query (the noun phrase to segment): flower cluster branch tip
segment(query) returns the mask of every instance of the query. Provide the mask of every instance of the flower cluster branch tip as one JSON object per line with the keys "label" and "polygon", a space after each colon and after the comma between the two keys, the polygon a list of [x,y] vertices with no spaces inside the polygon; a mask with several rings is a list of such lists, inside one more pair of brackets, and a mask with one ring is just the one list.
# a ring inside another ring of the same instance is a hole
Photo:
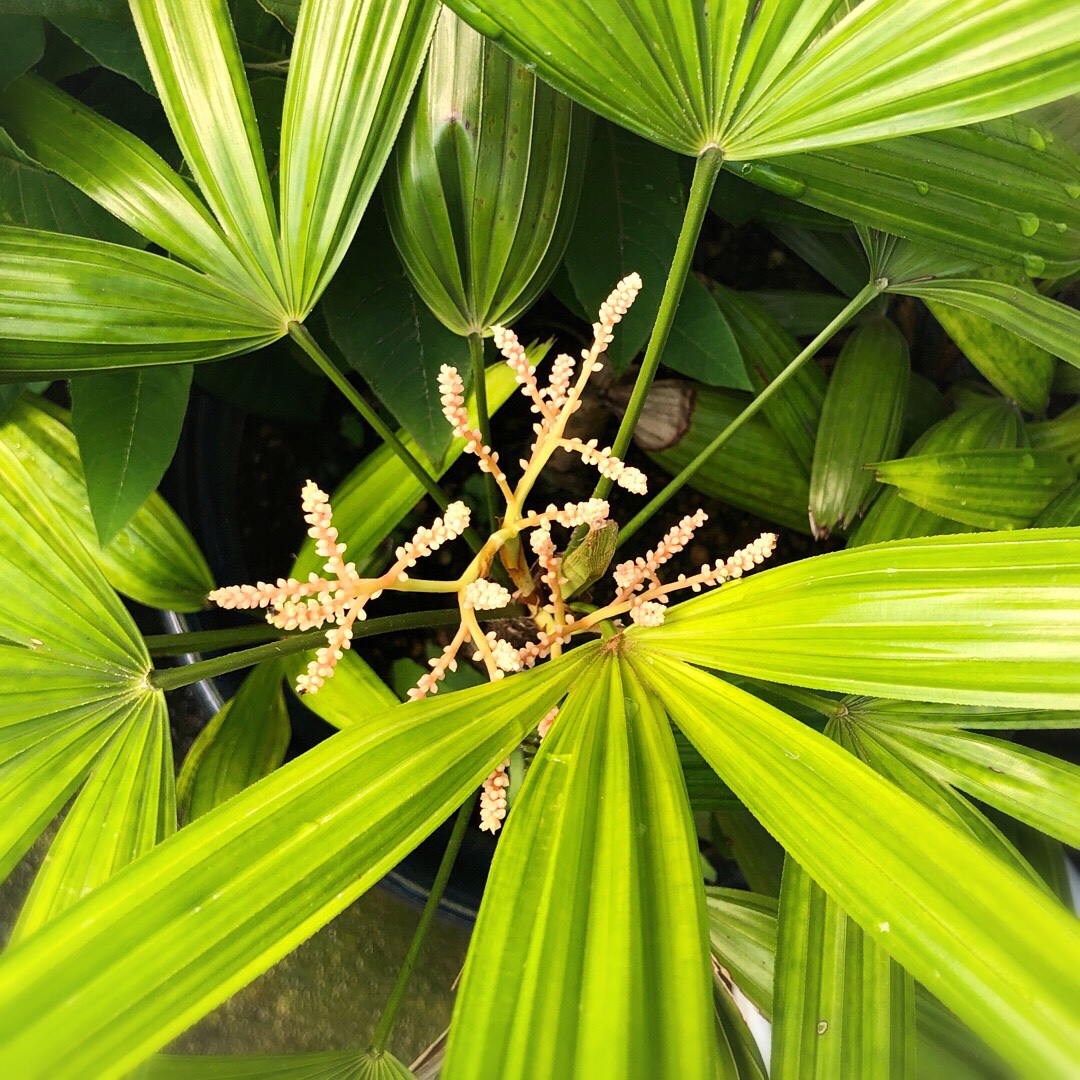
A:
{"label": "flower cluster branch tip", "polygon": [[354,564],[343,561],[346,545],[338,541],[338,531],[333,525],[329,496],[309,480],[302,491],[302,508],[317,555],[325,559],[325,578],[312,573],[307,582],[279,579],[277,583],[233,586],[212,591],[208,599],[226,609],[268,608],[267,622],[284,630],[320,628],[328,622],[333,624],[326,634],[326,646],[317,651],[306,672],[297,678],[297,689],[302,692],[317,692],[332,674],[344,651],[350,647],[354,622],[366,619],[366,604],[387,589],[401,588],[408,580],[408,570],[421,559],[462,534],[469,525],[471,515],[467,506],[459,501],[448,505],[443,518],[437,518],[430,527],[421,527],[409,541],[397,548],[395,561],[381,577],[361,578]]}
{"label": "flower cluster branch tip", "polygon": [[510,782],[506,771],[510,764],[509,757],[495,768],[483,783],[480,800],[480,830],[495,833],[501,828],[507,812],[507,801],[506,790]]}
{"label": "flower cluster branch tip", "polygon": [[[707,519],[703,511],[683,517],[652,551],[614,567],[615,598],[604,607],[572,610],[564,593],[563,553],[552,529],[609,529],[610,504],[600,498],[531,510],[525,506],[538,477],[555,450],[573,453],[633,494],[646,493],[645,474],[616,457],[596,440],[566,436],[566,424],[581,405],[582,394],[613,337],[613,331],[634,302],[642,283],[633,273],[620,282],[601,306],[590,346],[576,359],[566,353],[556,356],[545,386],[513,330],[494,327],[494,340],[537,416],[530,456],[521,462],[522,474],[513,488],[492,449],[469,420],[462,378],[455,368],[443,365],[438,377],[443,413],[467,452],[475,456],[480,469],[493,475],[507,505],[501,522],[457,579],[436,581],[410,577],[418,562],[460,536],[470,526],[470,508],[458,501],[396,549],[391,565],[378,577],[361,577],[339,536],[328,495],[310,480],[302,491],[302,511],[323,570],[302,581],[292,578],[216,589],[209,598],[224,608],[265,610],[267,622],[288,631],[327,627],[325,642],[296,681],[299,692],[317,693],[351,645],[355,623],[366,618],[366,605],[387,590],[456,594],[460,622],[454,636],[407,696],[413,701],[438,692],[441,681],[456,668],[461,650],[471,643],[473,660],[483,664],[490,681],[530,668],[546,657],[557,657],[576,634],[605,632],[622,616],[643,627],[662,624],[671,594],[682,589],[698,590],[738,577],[770,557],[777,537],[768,532],[727,559],[703,565],[699,573],[664,584],[659,570],[684,549]],[[510,641],[480,623],[516,600],[523,604],[531,617],[535,633],[523,643]],[[506,813],[506,761],[485,780],[481,809],[482,828],[497,832]],[[539,737],[546,735],[558,709],[552,709],[539,723]],[[497,579],[496,559],[513,583],[513,592]]]}

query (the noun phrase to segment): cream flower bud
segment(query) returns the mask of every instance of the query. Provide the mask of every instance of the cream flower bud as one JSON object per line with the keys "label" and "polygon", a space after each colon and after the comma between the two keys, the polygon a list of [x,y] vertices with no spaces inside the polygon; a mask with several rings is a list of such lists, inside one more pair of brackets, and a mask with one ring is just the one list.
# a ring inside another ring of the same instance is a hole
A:
{"label": "cream flower bud", "polygon": [[643,495],[647,493],[647,479],[642,471],[626,464],[612,454],[611,447],[598,448],[598,440],[594,439],[585,442],[577,438],[561,440],[561,446],[566,450],[578,453],[585,464],[596,466],[603,476],[613,480],[620,486],[632,493]]}
{"label": "cream flower bud", "polygon": [[485,780],[481,791],[480,806],[480,830],[494,833],[500,830],[507,813],[507,803],[506,792],[509,782],[506,771],[511,761],[507,757]]}
{"label": "cream flower bud", "polygon": [[537,729],[539,737],[542,741],[547,736],[558,713],[560,707],[556,706],[551,709],[539,723]]}
{"label": "cream flower bud", "polygon": [[660,626],[665,620],[665,607],[657,601],[645,601],[631,607],[629,613],[631,620],[637,625],[649,627]]}
{"label": "cream flower bud", "polygon": [[506,588],[500,584],[483,578],[479,578],[470,583],[464,590],[464,602],[477,610],[486,611],[496,610],[506,606],[510,603],[510,594]]}

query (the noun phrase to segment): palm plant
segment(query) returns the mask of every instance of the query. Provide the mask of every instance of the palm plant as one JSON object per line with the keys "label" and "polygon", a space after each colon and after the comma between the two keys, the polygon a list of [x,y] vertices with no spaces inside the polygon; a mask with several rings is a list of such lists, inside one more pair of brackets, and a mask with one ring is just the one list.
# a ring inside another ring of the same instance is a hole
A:
{"label": "palm plant", "polygon": [[[470,947],[444,1066],[446,1076],[753,1076],[765,1073],[730,987],[775,1019],[772,1076],[913,1076],[967,1025],[1022,1076],[1070,1076],[1080,1047],[1076,920],[991,809],[1062,845],[1078,843],[1076,766],[992,733],[1076,726],[1080,704],[1080,544],[1075,463],[1060,438],[999,403],[976,403],[897,458],[908,367],[895,329],[870,322],[850,339],[829,387],[812,359],[845,326],[887,295],[917,297],[1042,352],[995,359],[991,381],[1035,413],[1045,404],[1055,356],[1080,367],[1080,319],[1046,285],[1080,270],[1080,158],[1038,124],[1011,115],[1080,92],[1080,29],[1075,0],[773,0],[702,5],[698,0],[454,0],[455,17],[430,0],[302,0],[287,73],[276,186],[225,0],[130,0],[145,59],[195,188],[144,142],[36,75],[24,73],[0,93],[0,122],[21,155],[71,183],[164,253],[26,227],[0,226],[0,373],[13,384],[72,377],[76,429],[128,443],[187,398],[174,367],[242,355],[286,337],[349,399],[384,441],[333,497],[335,527],[361,571],[425,493],[447,511],[440,475],[468,448],[485,459],[489,416],[510,394],[515,375],[484,364],[483,338],[530,305],[562,261],[580,186],[586,110],[695,161],[692,185],[647,347],[610,451],[593,499],[611,494],[668,346],[703,221],[722,169],[859,227],[862,277],[804,349],[754,306],[718,292],[716,305],[746,361],[698,452],[658,454],[675,476],[620,533],[622,545],[686,484],[700,485],[740,440],[763,430],[803,482],[817,529],[845,529],[868,506],[867,463],[888,487],[845,549],[772,568],[601,634],[520,675],[400,705],[354,648],[309,704],[342,730],[284,766],[282,683],[310,663],[319,628],[181,668],[159,668],[117,594],[189,611],[212,586],[198,550],[154,489],[167,461],[95,472],[55,406],[20,397],[0,439],[1,602],[0,861],[7,872],[71,799],[0,967],[0,1062],[12,1076],[121,1076],[145,1061],[147,1075],[409,1075],[387,1052],[394,1003],[370,1052],[193,1064],[151,1054],[338,914],[432,831],[461,807],[556,706],[559,711],[514,798]],[[431,463],[349,380],[307,324],[349,249],[391,153],[384,203],[405,274],[441,324],[471,344],[474,403],[443,459]],[[686,743],[786,852],[778,900],[705,894],[687,790]],[[180,830],[164,691],[211,675],[260,664],[182,774]],[[242,773],[210,791],[199,762],[222,752],[226,732]],[[353,637],[446,621],[441,611],[353,623]],[[496,544],[525,603],[532,578],[515,533]],[[289,579],[303,580],[327,557],[326,534],[300,552]],[[526,390],[541,351],[508,350]],[[770,941],[767,970],[745,961],[755,932]],[[527,514],[514,490],[502,533]],[[77,391],[86,374],[115,381]],[[861,401],[882,395],[865,424]]]}

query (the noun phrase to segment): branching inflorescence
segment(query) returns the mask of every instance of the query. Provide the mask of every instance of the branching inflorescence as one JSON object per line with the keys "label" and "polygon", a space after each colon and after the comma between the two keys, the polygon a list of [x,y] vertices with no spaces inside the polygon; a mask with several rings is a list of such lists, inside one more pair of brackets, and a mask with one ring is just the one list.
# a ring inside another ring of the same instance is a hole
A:
{"label": "branching inflorescence", "polygon": [[[361,578],[354,564],[345,561],[346,545],[339,540],[328,496],[310,480],[302,490],[302,509],[326,576],[311,573],[306,581],[288,579],[215,589],[209,599],[225,608],[267,609],[266,621],[285,630],[328,627],[326,642],[296,681],[299,692],[317,693],[351,644],[353,623],[366,618],[366,605],[386,590],[456,593],[461,622],[451,641],[408,695],[412,701],[437,692],[444,675],[456,668],[458,654],[468,641],[492,681],[533,666],[540,659],[557,655],[576,633],[597,633],[623,615],[642,626],[662,624],[671,593],[688,588],[694,591],[739,577],[772,555],[777,537],[768,532],[727,559],[703,565],[699,573],[664,584],[657,571],[685,547],[707,518],[703,510],[685,517],[666,534],[656,549],[614,567],[615,597],[609,604],[576,617],[563,594],[562,557],[552,529],[598,528],[608,520],[609,504],[600,498],[527,512],[524,505],[546,463],[557,450],[573,453],[632,494],[646,494],[646,476],[591,440],[566,437],[568,419],[580,408],[582,393],[613,338],[613,330],[633,303],[642,284],[636,273],[621,280],[601,307],[590,347],[582,350],[579,363],[565,353],[555,357],[547,384],[541,388],[526,352],[513,331],[497,325],[493,338],[537,416],[530,456],[520,462],[523,474],[512,488],[497,455],[468,420],[462,379],[455,367],[443,366],[438,379],[443,414],[483,471],[491,474],[506,503],[505,516],[463,573],[453,581],[414,580],[408,574],[418,561],[461,535],[470,526],[470,510],[463,502],[450,503],[443,515],[396,550],[394,563],[380,577]],[[535,639],[516,645],[481,627],[480,615],[506,607],[514,598],[526,605],[537,630]],[[497,832],[506,813],[507,761],[484,781],[480,827]],[[516,588],[515,594],[489,576],[498,557]],[[534,576],[520,539],[525,535],[538,570]],[[554,709],[538,725],[541,738],[552,725]]]}

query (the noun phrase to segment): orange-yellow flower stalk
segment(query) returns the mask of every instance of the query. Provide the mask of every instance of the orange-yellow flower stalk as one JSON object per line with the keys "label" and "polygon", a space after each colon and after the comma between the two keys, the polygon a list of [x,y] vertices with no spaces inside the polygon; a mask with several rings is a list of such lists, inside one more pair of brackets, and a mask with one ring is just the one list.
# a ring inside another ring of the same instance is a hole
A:
{"label": "orange-yellow flower stalk", "polygon": [[[470,524],[470,511],[463,502],[450,503],[443,515],[396,549],[393,562],[381,576],[364,579],[346,558],[346,544],[339,539],[328,496],[310,480],[302,491],[302,510],[317,553],[324,561],[321,575],[220,588],[209,599],[226,608],[265,609],[267,621],[286,630],[328,627],[325,643],[296,682],[299,691],[317,693],[351,645],[354,624],[366,617],[366,605],[386,590],[456,593],[460,617],[456,634],[407,696],[413,701],[437,692],[444,677],[456,669],[461,648],[471,641],[473,660],[482,663],[493,681],[531,667],[548,656],[557,656],[575,634],[594,632],[624,616],[641,627],[662,624],[671,593],[684,589],[699,590],[740,576],[772,555],[777,537],[769,532],[728,558],[665,585],[659,577],[660,568],[685,549],[707,518],[702,510],[687,516],[669,530],[654,550],[614,567],[615,598],[606,606],[575,616],[563,593],[562,556],[551,529],[597,526],[608,520],[610,504],[597,498],[529,512],[525,505],[539,474],[556,449],[573,453],[633,494],[646,493],[646,475],[599,446],[598,440],[566,437],[566,424],[580,406],[583,391],[642,285],[633,273],[620,282],[601,306],[590,346],[580,352],[580,362],[566,353],[555,357],[546,386],[541,386],[524,347],[510,328],[494,327],[494,340],[536,413],[535,440],[516,486],[512,487],[494,452],[468,420],[462,378],[454,367],[443,366],[437,378],[443,413],[481,470],[492,475],[507,504],[504,519],[458,578],[451,581],[412,579],[409,574],[419,561],[461,535]],[[517,598],[526,605],[536,627],[535,639],[516,644],[480,625],[485,613],[504,608]],[[481,829],[498,832],[506,815],[507,760],[495,767],[484,783],[481,799]],[[496,558],[501,558],[518,591],[514,595],[492,575]],[[556,717],[557,705],[538,724],[543,739]],[[524,555],[524,533],[540,571],[535,576]]]}

